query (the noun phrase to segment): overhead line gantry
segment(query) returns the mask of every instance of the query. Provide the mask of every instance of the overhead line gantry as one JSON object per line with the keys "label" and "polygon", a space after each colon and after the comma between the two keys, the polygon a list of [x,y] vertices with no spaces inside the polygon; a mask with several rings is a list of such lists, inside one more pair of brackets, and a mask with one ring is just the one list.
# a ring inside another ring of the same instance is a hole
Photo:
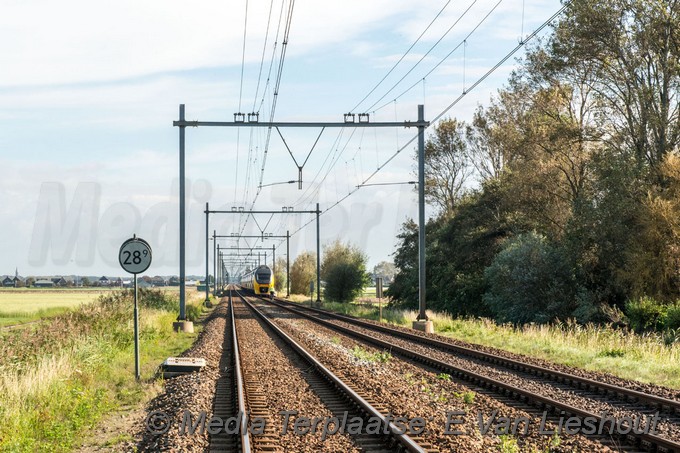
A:
{"label": "overhead line gantry", "polygon": [[[232,233],[229,235],[217,235],[215,230],[213,236],[213,240],[215,243],[217,239],[225,238],[226,239],[259,239],[263,240],[270,239],[286,239],[286,271],[287,297],[290,296],[290,260],[289,251],[290,233],[287,229],[286,235],[275,235],[272,233],[263,233],[260,235],[241,235],[237,233]],[[273,260],[272,261],[274,266],[273,271],[276,264],[276,260],[275,253],[276,247],[272,245]]]}
{"label": "overhead line gantry", "polygon": [[[272,216],[278,214],[316,214],[316,246],[317,250],[316,271],[317,302],[320,302],[320,228],[319,219],[321,211],[318,202],[315,210],[296,210],[291,207],[283,207],[280,211],[274,210],[246,210],[241,207],[235,207],[230,210],[210,210],[208,201],[206,204],[206,208],[204,212],[206,216],[206,241],[206,259],[205,263],[206,269],[206,282],[209,274],[209,218],[210,214],[246,214],[250,215],[257,214],[271,214]],[[224,235],[218,236],[214,230],[213,240],[215,244],[218,237],[231,238],[247,238],[247,235]],[[289,277],[289,241],[290,235],[287,230],[287,235],[278,237],[287,239],[287,247],[286,251],[287,257],[287,274]],[[252,237],[264,239],[274,238],[275,236],[262,231],[261,235]],[[206,301],[209,300],[209,289],[206,285]],[[275,246],[272,247],[274,263],[275,261]],[[287,294],[290,295],[290,288],[288,283],[287,288]],[[254,246],[242,249],[255,250]],[[182,308],[180,303],[180,314]]]}
{"label": "overhead line gantry", "polygon": [[[425,309],[425,253],[424,150],[424,132],[430,123],[424,120],[424,105],[418,105],[418,121],[386,122],[371,122],[368,113],[350,113],[344,114],[344,122],[259,122],[259,116],[249,116],[247,122],[244,114],[234,114],[235,121],[231,122],[221,121],[187,121],[185,117],[185,104],[179,104],[179,121],[173,121],[173,126],[179,128],[179,177],[180,181],[179,202],[180,294],[180,312],[178,320],[178,327],[186,323],[186,306],[185,283],[186,274],[185,249],[185,163],[186,127],[252,127],[279,128],[289,127],[298,128],[351,128],[414,127],[418,128],[418,158],[419,242],[419,314],[416,321],[428,321]],[[306,212],[316,213],[317,217],[317,302],[320,302],[320,283],[319,208],[318,202],[316,211],[246,211],[242,209],[235,211],[212,211],[212,213],[263,213],[272,214]],[[206,220],[206,255],[208,251],[208,224]],[[208,266],[208,257],[206,256],[206,269]],[[206,217],[210,213],[206,208]]]}

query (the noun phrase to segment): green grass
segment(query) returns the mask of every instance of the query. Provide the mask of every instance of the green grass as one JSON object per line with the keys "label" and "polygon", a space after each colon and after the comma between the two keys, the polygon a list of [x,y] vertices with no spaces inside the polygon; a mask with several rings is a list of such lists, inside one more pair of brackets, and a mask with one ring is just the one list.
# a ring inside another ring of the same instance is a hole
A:
{"label": "green grass", "polygon": [[[17,452],[48,451],[69,451],[78,446],[85,434],[110,412],[139,407],[159,390],[159,385],[153,378],[157,367],[166,357],[178,354],[189,347],[197,334],[177,334],[171,330],[177,313],[160,307],[163,299],[159,296],[152,301],[156,308],[143,304],[140,308],[140,347],[142,383],[137,383],[134,378],[134,347],[132,339],[132,323],[130,294],[116,298],[111,297],[52,318],[41,324],[40,330],[24,329],[2,332],[0,340],[0,451]],[[123,438],[102,440],[107,443],[125,440]],[[167,307],[173,307],[174,301],[167,301]]]}
{"label": "green grass", "polygon": [[75,308],[83,304],[93,302],[99,295],[112,292],[111,290],[89,289],[54,289],[19,288],[15,289],[0,289],[0,326],[4,325],[21,323],[31,321],[45,317],[53,316],[63,313],[69,309]]}
{"label": "green grass", "polygon": [[356,358],[360,360],[372,363],[376,362],[385,363],[390,361],[392,357],[390,353],[386,351],[375,352],[373,353],[368,351],[359,345],[355,345],[351,351],[352,355]]}
{"label": "green grass", "polygon": [[[680,342],[669,343],[660,333],[639,334],[612,329],[607,326],[579,325],[574,322],[548,325],[528,325],[517,327],[510,325],[500,325],[489,319],[470,319],[454,318],[447,314],[428,311],[428,317],[433,321],[436,333],[471,343],[487,346],[588,370],[608,373],[622,378],[680,389]],[[343,304],[324,302],[323,308],[367,319],[378,320],[378,308],[360,304]],[[383,309],[383,321],[410,328],[418,313],[410,310]]]}

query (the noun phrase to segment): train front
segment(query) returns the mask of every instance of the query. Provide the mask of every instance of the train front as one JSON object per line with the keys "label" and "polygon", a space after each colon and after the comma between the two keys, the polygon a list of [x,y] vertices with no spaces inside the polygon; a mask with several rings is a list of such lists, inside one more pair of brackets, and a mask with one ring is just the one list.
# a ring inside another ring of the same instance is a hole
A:
{"label": "train front", "polygon": [[262,265],[255,270],[254,276],[253,289],[256,294],[268,294],[274,287],[273,274],[272,269],[265,265]]}

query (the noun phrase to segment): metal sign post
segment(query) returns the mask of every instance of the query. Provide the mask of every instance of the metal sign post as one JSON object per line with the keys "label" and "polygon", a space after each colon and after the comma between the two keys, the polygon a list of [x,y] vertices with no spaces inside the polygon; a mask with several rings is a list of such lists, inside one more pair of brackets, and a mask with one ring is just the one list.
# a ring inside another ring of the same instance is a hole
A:
{"label": "metal sign post", "polygon": [[379,300],[379,322],[382,323],[382,305],[381,300],[383,296],[383,279],[382,277],[378,277],[377,279],[376,277],[376,296]]}
{"label": "metal sign post", "polygon": [[135,360],[135,377],[138,382],[140,378],[139,338],[138,294],[137,275],[147,270],[151,264],[152,258],[152,251],[150,245],[144,240],[133,235],[133,238],[126,240],[121,246],[119,252],[119,262],[122,268],[127,272],[133,274],[134,290],[134,338]]}
{"label": "metal sign post", "polygon": [[310,286],[309,284],[310,292],[310,307],[314,306],[313,305],[314,286],[314,281],[310,281]]}

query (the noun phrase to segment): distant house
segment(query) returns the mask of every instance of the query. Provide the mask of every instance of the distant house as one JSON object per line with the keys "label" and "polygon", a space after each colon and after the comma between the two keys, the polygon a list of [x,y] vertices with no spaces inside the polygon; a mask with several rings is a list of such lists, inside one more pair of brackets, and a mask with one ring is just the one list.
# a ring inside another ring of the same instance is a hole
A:
{"label": "distant house", "polygon": [[161,287],[166,286],[166,281],[163,277],[159,276],[154,276],[151,280],[151,284],[156,287]]}
{"label": "distant house", "polygon": [[123,285],[123,280],[119,277],[111,280],[110,281],[110,285],[116,287],[122,287]]}
{"label": "distant house", "polygon": [[179,277],[175,276],[171,276],[168,282],[169,287],[170,286],[180,286],[180,282]]}
{"label": "distant house", "polygon": [[138,284],[137,282],[138,288],[149,288],[153,285],[152,284],[143,279],[138,279]]}
{"label": "distant house", "polygon": [[100,286],[110,286],[111,282],[110,281],[106,276],[102,276],[98,281]]}
{"label": "distant house", "polygon": [[21,287],[25,286],[25,279],[18,274],[18,268],[15,272],[15,276],[13,277],[9,275],[4,275],[0,277],[0,285],[4,287]]}
{"label": "distant house", "polygon": [[50,280],[52,281],[55,287],[63,287],[67,286],[67,282],[65,278],[61,277],[52,277]]}
{"label": "distant house", "polygon": [[34,287],[39,288],[50,288],[54,287],[54,282],[51,280],[45,279],[41,279],[43,280],[38,280],[34,282]]}

